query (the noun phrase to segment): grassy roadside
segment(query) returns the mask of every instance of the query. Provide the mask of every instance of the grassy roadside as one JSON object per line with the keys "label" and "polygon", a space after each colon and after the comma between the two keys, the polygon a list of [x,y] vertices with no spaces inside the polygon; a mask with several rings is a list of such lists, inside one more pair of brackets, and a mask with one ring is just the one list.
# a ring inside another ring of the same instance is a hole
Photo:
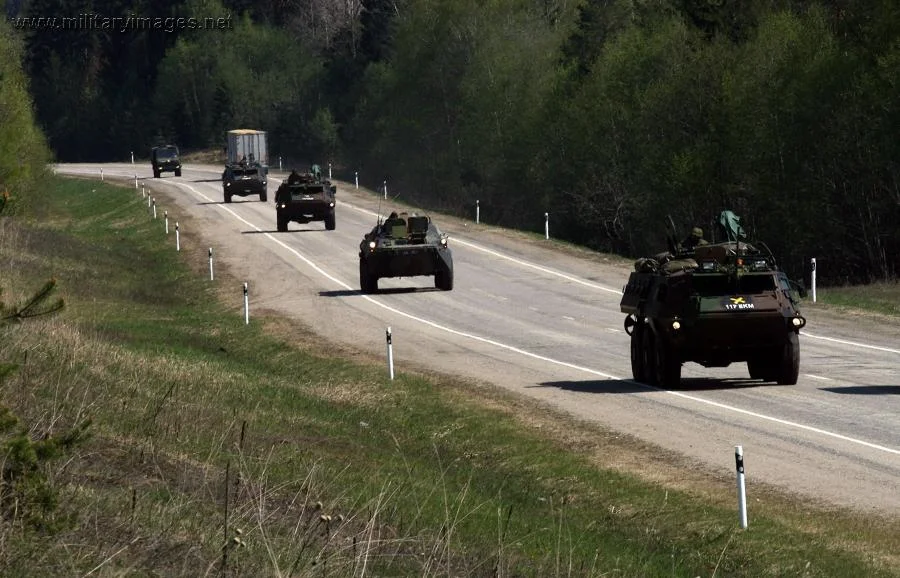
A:
{"label": "grassy roadside", "polygon": [[892,282],[880,282],[864,286],[830,287],[821,288],[817,290],[817,302],[815,306],[841,311],[866,312],[895,317],[900,317],[900,280]]}
{"label": "grassy roadside", "polygon": [[[750,531],[736,529],[732,480],[698,480],[698,484],[652,484],[636,474],[596,465],[624,451],[618,436],[549,413],[502,394],[442,376],[403,374],[388,382],[380,364],[332,357],[304,329],[258,318],[247,327],[235,309],[218,304],[215,286],[184,260],[133,190],[94,182],[61,179],[45,189],[39,211],[0,223],[0,283],[9,302],[54,275],[65,292],[68,307],[61,315],[4,329],[0,361],[19,363],[20,369],[2,384],[3,399],[39,437],[91,416],[93,437],[48,472],[62,495],[57,517],[75,516],[55,534],[32,530],[14,515],[4,518],[0,534],[0,575],[218,574],[326,576],[370,575],[535,576],[891,576],[900,574],[899,522],[819,509],[768,492],[754,508]],[[646,447],[645,461],[657,459]]]}

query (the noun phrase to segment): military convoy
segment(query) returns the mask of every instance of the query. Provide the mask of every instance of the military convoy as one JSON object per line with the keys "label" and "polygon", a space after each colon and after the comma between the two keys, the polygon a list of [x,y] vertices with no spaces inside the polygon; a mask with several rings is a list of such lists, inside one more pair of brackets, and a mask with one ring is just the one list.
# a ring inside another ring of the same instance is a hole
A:
{"label": "military convoy", "polygon": [[800,353],[799,332],[807,324],[799,309],[799,298],[805,296],[804,288],[788,278],[764,243],[751,244],[746,239],[738,217],[729,211],[723,211],[718,219],[726,240],[714,243],[701,242],[690,248],[676,242],[674,224],[669,220],[669,251],[637,260],[623,293],[619,308],[626,316],[624,326],[630,340],[632,374],[635,381],[663,387],[677,387],[681,379],[682,364],[691,361],[706,367],[724,367],[737,362],[746,362],[750,378],[792,385],[798,381]]}
{"label": "military convoy", "polygon": [[182,165],[180,159],[178,146],[174,145],[166,145],[151,148],[151,164],[154,178],[160,178],[163,172],[173,172],[176,177],[180,177],[182,172]]}
{"label": "military convoy", "polygon": [[268,158],[267,152],[266,132],[247,129],[238,129],[227,132],[226,163],[222,177],[224,201],[230,204],[234,195],[244,197],[258,194],[261,202],[267,201]]}
{"label": "military convoy", "polygon": [[421,276],[434,276],[435,287],[445,291],[452,290],[454,282],[452,252],[448,245],[448,237],[440,231],[428,216],[403,213],[393,213],[384,222],[380,221],[361,241],[359,251],[360,288],[363,293],[378,292],[378,282],[380,278]]}
{"label": "military convoy", "polygon": [[324,221],[326,231],[336,229],[335,206],[336,186],[321,176],[321,171],[317,165],[313,165],[309,172],[302,174],[292,171],[291,175],[279,186],[275,196],[277,229],[280,232],[287,232],[289,222],[308,223],[312,221]]}

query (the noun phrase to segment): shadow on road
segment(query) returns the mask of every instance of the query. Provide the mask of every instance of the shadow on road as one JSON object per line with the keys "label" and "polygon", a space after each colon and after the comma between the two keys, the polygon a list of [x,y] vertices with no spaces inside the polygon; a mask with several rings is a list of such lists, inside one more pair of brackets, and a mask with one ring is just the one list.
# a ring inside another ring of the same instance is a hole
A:
{"label": "shadow on road", "polygon": [[197,183],[216,182],[220,182],[223,180],[220,178],[214,178],[212,179],[198,179],[190,181],[191,182]]}
{"label": "shadow on road", "polygon": [[[415,293],[427,293],[441,290],[433,287],[412,287],[410,288],[396,288],[380,289],[372,295],[408,294]],[[320,291],[318,295],[325,297],[341,297],[363,295],[362,290],[332,290],[330,291]]]}
{"label": "shadow on road", "polygon": [[827,391],[833,393],[859,395],[900,395],[900,385],[871,385],[869,386],[855,386],[819,388],[823,391]]}
{"label": "shadow on road", "polygon": [[705,391],[777,386],[772,382],[764,382],[757,380],[739,379],[683,378],[679,387],[675,388],[662,388],[643,384],[630,380],[598,380],[545,382],[533,387],[554,387],[565,390],[587,393],[602,393],[615,394],[644,392],[657,390],[684,391]]}
{"label": "shadow on road", "polygon": [[290,230],[286,232],[280,232],[276,230],[251,230],[241,231],[241,234],[260,234],[269,233],[281,235],[288,235],[296,233],[305,233],[320,232],[324,232],[324,229],[297,229],[295,230]]}

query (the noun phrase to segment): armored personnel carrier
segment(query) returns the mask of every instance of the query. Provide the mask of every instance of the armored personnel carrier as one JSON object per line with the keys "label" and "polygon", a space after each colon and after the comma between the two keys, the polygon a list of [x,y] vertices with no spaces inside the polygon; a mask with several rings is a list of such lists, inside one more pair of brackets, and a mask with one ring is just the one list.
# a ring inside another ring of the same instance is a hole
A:
{"label": "armored personnel carrier", "polygon": [[178,147],[174,145],[165,145],[151,148],[151,164],[154,178],[160,178],[162,172],[174,172],[176,177],[180,177],[182,172],[182,165],[180,160]]}
{"label": "armored personnel carrier", "polygon": [[688,247],[675,241],[674,226],[669,218],[669,252],[637,260],[623,293],[619,308],[626,315],[624,327],[631,340],[631,361],[633,378],[639,382],[666,387],[678,387],[683,363],[694,362],[706,367],[724,367],[737,362],[746,362],[750,378],[792,385],[798,381],[800,353],[799,332],[807,324],[799,309],[799,299],[806,295],[803,287],[788,278],[764,243],[752,244],[747,242],[738,217],[729,211],[723,211],[718,220],[727,240]]}
{"label": "armored personnel carrier", "polygon": [[267,175],[259,165],[245,162],[226,166],[222,176],[224,201],[231,204],[233,196],[246,196],[259,195],[260,201],[267,202]]}
{"label": "armored personnel carrier", "polygon": [[336,186],[329,181],[321,179],[321,173],[314,164],[312,170],[304,174],[300,174],[293,170],[289,176],[279,187],[275,195],[277,228],[279,232],[288,231],[288,222],[308,223],[312,221],[324,221],[326,231],[336,229],[335,210],[335,204]]}
{"label": "armored personnel carrier", "polygon": [[375,293],[378,289],[378,279],[390,277],[434,276],[435,287],[445,291],[452,291],[454,280],[452,252],[448,245],[448,237],[426,216],[393,213],[383,223],[379,222],[361,241],[359,253],[360,285],[362,293]]}

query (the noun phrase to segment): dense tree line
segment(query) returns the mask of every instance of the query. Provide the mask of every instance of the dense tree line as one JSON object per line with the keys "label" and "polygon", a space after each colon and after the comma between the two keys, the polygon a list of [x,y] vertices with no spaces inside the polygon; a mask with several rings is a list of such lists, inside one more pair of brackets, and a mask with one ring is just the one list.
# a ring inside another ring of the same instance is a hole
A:
{"label": "dense tree line", "polygon": [[406,200],[471,216],[478,199],[484,221],[539,231],[545,210],[552,214],[554,235],[591,247],[635,256],[657,251],[664,243],[660,230],[667,214],[685,229],[694,223],[711,230],[721,209],[736,210],[754,236],[765,241],[793,274],[800,275],[811,257],[818,257],[820,279],[841,283],[896,278],[900,262],[899,142],[893,133],[900,117],[900,9],[892,1],[798,0],[490,0],[393,0],[223,1],[30,0],[25,7],[31,12],[90,9],[110,13],[233,14],[233,29],[223,32],[97,34],[81,31],[62,38],[34,34],[26,37],[38,111],[56,152],[65,159],[123,158],[122,151],[164,139],[189,147],[221,146],[223,131],[243,125],[270,130],[273,151],[291,158],[332,159],[376,183],[387,177]]}

